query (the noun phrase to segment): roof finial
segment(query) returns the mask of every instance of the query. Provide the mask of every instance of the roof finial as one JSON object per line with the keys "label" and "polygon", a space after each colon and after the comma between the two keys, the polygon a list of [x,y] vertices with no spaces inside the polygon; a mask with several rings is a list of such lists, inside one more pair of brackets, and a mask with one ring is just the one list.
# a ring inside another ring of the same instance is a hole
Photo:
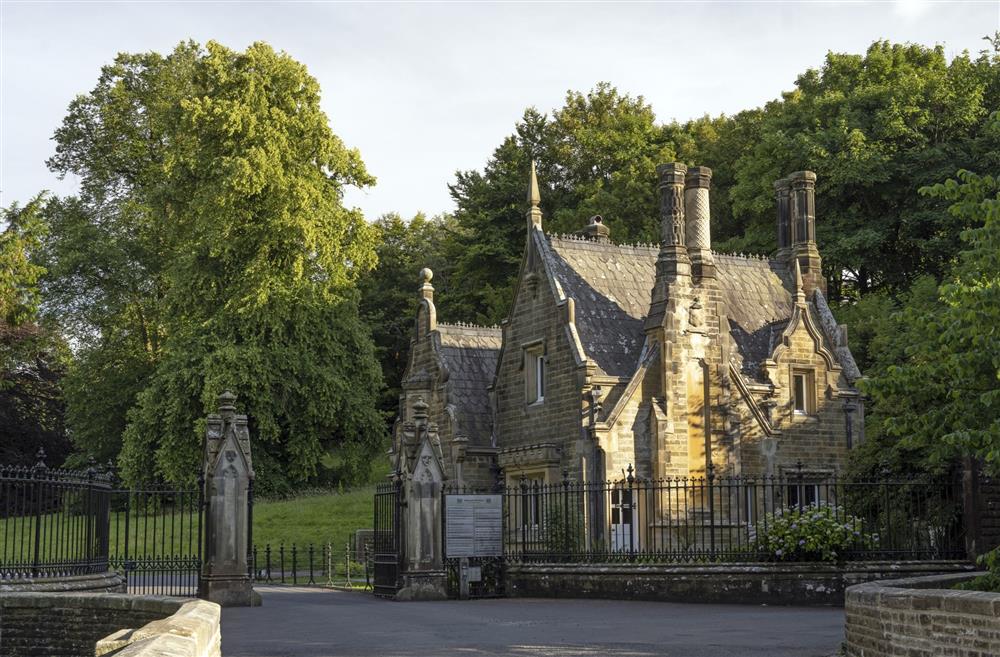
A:
{"label": "roof finial", "polygon": [[528,194],[528,201],[531,207],[534,208],[538,207],[540,203],[540,196],[537,179],[535,161],[531,160],[531,167],[530,180]]}
{"label": "roof finial", "polygon": [[539,207],[540,201],[540,196],[537,178],[535,161],[532,160],[529,186],[528,193],[528,200],[530,207],[528,212],[529,228],[533,227],[540,230],[542,221],[542,214]]}
{"label": "roof finial", "polygon": [[805,303],[805,295],[803,287],[803,282],[801,270],[798,258],[794,258],[794,279],[796,294],[795,293],[797,303]]}

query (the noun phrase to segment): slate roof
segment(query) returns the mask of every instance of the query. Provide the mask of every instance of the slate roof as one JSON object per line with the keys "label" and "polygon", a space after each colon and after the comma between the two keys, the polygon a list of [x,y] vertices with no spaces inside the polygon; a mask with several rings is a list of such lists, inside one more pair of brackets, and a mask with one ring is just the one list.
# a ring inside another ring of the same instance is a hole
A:
{"label": "slate roof", "polygon": [[546,236],[551,247],[549,257],[550,271],[562,287],[565,294],[575,300],[576,327],[585,352],[605,375],[627,377],[635,372],[644,340],[643,321],[648,311],[655,274],[655,263],[659,248],[644,246],[623,245],[586,240],[576,237]]}
{"label": "slate roof", "polygon": [[437,328],[441,337],[441,354],[443,363],[449,374],[447,383],[449,404],[453,407],[458,426],[457,435],[468,436],[471,445],[487,446],[491,444],[491,412],[488,389],[492,383],[501,346],[501,330],[496,327],[483,327],[468,325],[438,324]]}
{"label": "slate roof", "polygon": [[[659,249],[649,245],[621,245],[565,236],[547,236],[549,247],[547,258],[551,272],[568,296],[574,298],[576,305],[576,326],[585,352],[605,375],[627,377],[635,372],[644,340],[643,321],[648,312],[655,275],[655,264]],[[736,348],[730,350],[733,363],[744,373],[755,378],[761,378],[760,362],[770,356],[791,316],[794,303],[789,273],[783,263],[767,259],[714,254],[719,288],[728,307],[731,336]]]}

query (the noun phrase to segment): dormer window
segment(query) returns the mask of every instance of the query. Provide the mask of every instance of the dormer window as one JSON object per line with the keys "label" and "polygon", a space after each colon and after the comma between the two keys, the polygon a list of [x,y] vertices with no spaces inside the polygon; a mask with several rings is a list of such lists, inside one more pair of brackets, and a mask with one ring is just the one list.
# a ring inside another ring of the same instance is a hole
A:
{"label": "dormer window", "polygon": [[525,377],[526,381],[526,396],[528,404],[538,404],[544,402],[545,390],[545,356],[543,346],[539,344],[526,349]]}
{"label": "dormer window", "polygon": [[807,415],[815,413],[815,385],[813,371],[803,370],[792,370],[792,403],[794,415]]}

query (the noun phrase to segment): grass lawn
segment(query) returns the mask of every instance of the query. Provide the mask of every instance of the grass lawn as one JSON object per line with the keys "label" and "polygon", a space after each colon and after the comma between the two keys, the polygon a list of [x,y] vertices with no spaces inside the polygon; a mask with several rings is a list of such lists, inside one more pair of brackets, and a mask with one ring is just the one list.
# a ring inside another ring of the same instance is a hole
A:
{"label": "grass lawn", "polygon": [[280,544],[301,546],[331,544],[335,550],[342,551],[356,529],[370,529],[373,525],[373,499],[375,487],[370,486],[347,492],[307,495],[287,500],[256,502],[254,506],[253,543],[261,548],[268,544],[275,548]]}

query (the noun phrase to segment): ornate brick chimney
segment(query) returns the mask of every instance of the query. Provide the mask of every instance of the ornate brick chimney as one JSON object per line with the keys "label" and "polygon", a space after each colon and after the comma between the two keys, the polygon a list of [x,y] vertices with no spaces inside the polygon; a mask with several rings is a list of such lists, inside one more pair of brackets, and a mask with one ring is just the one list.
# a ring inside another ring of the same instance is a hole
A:
{"label": "ornate brick chimney", "polygon": [[606,243],[610,241],[610,229],[603,221],[602,215],[594,215],[588,220],[588,224],[584,228],[576,233],[582,236],[589,240]]}
{"label": "ornate brick chimney", "polygon": [[692,275],[696,278],[715,278],[714,260],[711,249],[710,218],[710,205],[709,194],[712,172],[709,167],[698,166],[687,169],[684,194],[685,200],[685,222],[686,246],[691,263]]}

